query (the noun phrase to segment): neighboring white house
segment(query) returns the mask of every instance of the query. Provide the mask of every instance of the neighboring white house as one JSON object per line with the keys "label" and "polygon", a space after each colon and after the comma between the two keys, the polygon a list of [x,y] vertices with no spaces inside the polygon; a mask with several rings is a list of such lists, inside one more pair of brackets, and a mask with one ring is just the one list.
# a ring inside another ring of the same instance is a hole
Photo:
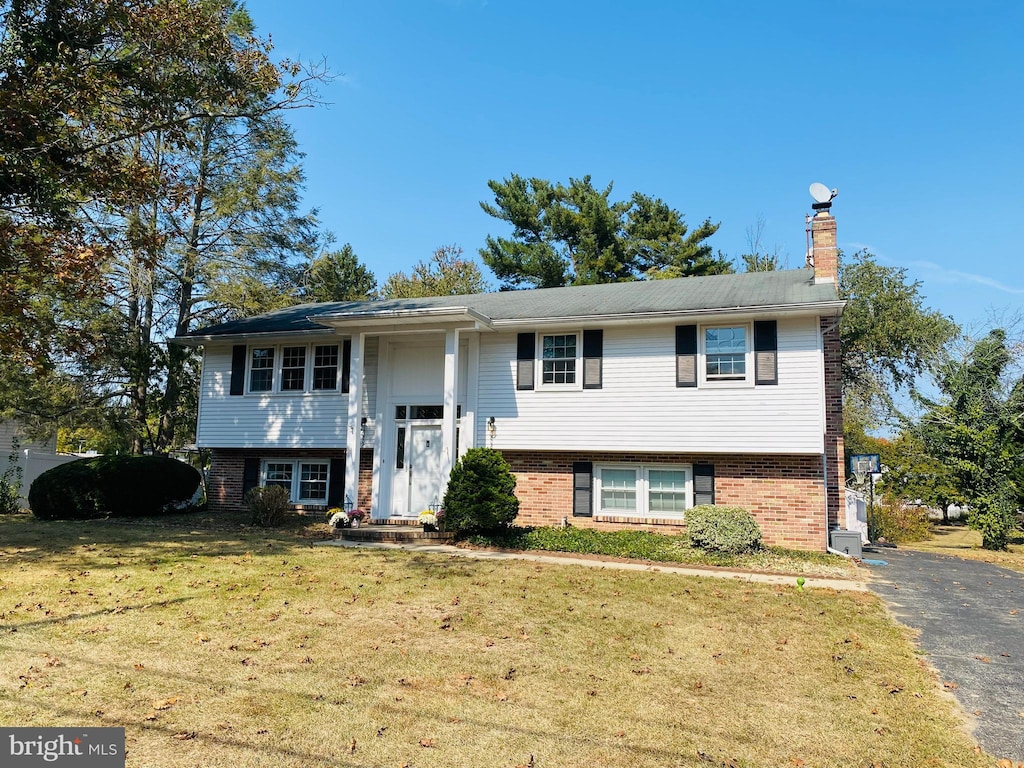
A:
{"label": "neighboring white house", "polygon": [[319,508],[346,502],[365,508],[374,520],[410,519],[442,498],[451,466],[467,448],[485,446],[500,450],[515,471],[523,524],[557,524],[566,519],[579,526],[677,531],[685,527],[685,510],[697,503],[739,504],[753,511],[770,543],[824,550],[827,531],[845,517],[838,320],[844,304],[837,295],[835,220],[824,211],[812,219],[812,249],[805,269],[430,298],[304,305],[202,329],[174,340],[204,350],[196,444],[212,451],[208,496],[212,509],[239,509],[249,486],[284,485],[296,506]]}
{"label": "neighboring white house", "polygon": [[76,456],[57,454],[56,449],[56,435],[43,439],[29,439],[25,436],[21,424],[14,420],[0,421],[0,475],[4,474],[10,465],[9,458],[13,452],[17,452],[17,463],[21,471],[21,494],[23,503],[27,504],[27,495],[32,482],[45,471],[55,466],[74,460]]}

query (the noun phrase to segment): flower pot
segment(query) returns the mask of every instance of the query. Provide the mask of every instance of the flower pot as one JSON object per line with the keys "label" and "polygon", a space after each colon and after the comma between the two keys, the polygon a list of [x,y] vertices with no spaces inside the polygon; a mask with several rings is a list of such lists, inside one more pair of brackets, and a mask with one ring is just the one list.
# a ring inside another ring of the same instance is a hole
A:
{"label": "flower pot", "polygon": [[437,532],[437,526],[433,524],[423,524],[423,532]]}
{"label": "flower pot", "polygon": [[359,528],[360,524],[360,520],[357,518],[353,518],[351,521],[351,527],[354,528]]}

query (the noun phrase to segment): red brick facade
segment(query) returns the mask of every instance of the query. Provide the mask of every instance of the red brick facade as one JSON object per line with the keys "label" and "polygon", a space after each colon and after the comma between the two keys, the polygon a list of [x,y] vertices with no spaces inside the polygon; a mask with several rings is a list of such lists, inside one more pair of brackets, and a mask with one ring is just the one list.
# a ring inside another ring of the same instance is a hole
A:
{"label": "red brick facade", "polygon": [[678,533],[685,529],[674,522],[652,519],[597,517],[572,517],[573,463],[581,461],[600,463],[643,463],[710,464],[714,466],[716,504],[741,506],[750,510],[761,525],[767,544],[822,551],[826,545],[825,492],[821,455],[746,456],[736,455],[674,455],[635,453],[592,453],[505,451],[504,455],[517,477],[517,494],[521,505],[517,522],[526,525],[559,525],[564,517],[574,526],[608,530],[620,529],[626,526],[666,533]]}
{"label": "red brick facade", "polygon": [[[313,458],[329,460],[345,458],[345,450],[310,449],[306,450],[240,449],[213,449],[211,453],[211,464],[207,481],[208,506],[213,511],[237,511],[245,508],[243,497],[244,464],[247,458],[284,458],[288,459]],[[371,499],[373,452],[368,449],[362,449],[360,457],[358,507],[370,510]]]}
{"label": "red brick facade", "polygon": [[845,520],[845,465],[842,410],[842,381],[839,318],[821,318],[820,322],[823,341],[824,355],[825,417],[826,423],[825,446],[825,461],[827,473],[828,508],[828,523],[830,529],[839,526],[841,520]]}
{"label": "red brick facade", "polygon": [[837,228],[835,218],[824,212],[818,212],[811,220],[811,232],[812,240],[811,263],[813,267],[816,280],[830,280],[837,283],[838,268]]}

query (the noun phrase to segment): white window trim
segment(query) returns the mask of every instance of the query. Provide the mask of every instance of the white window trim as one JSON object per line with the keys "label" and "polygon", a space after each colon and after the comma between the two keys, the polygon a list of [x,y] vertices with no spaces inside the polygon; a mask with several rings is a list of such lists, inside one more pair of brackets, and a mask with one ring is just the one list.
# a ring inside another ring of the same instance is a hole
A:
{"label": "white window trim", "polygon": [[[698,326],[698,388],[739,388],[754,387],[754,374],[753,327],[752,322],[725,322],[721,323],[710,323]],[[745,364],[744,379],[721,379],[707,378],[706,331],[714,328],[745,328],[746,351],[744,356]]]}
{"label": "white window trim", "polygon": [[[294,343],[284,342],[279,343],[249,344],[246,349],[245,394],[256,396],[278,395],[285,396],[294,396],[330,394],[338,394],[341,390],[343,367],[343,344],[339,341]],[[315,349],[319,346],[336,346],[338,351],[334,388],[313,388]],[[283,349],[292,347],[301,347],[305,349],[305,362],[302,389],[286,390],[282,388],[284,367],[283,362],[284,356]],[[269,390],[251,390],[253,353],[254,349],[272,349],[274,356],[272,372],[272,384]]]}
{"label": "white window trim", "polygon": [[[331,474],[331,460],[327,458],[323,459],[309,457],[303,458],[267,457],[261,459],[260,468],[259,485],[264,488],[267,483],[267,464],[289,464],[292,468],[291,488],[289,492],[289,503],[326,506],[330,492]],[[323,499],[303,498],[298,495],[301,488],[301,468],[302,464],[318,464],[327,466],[327,475],[325,483],[325,495]]]}
{"label": "white window trim", "polygon": [[[649,481],[649,474],[651,470],[684,471],[687,477],[685,506],[687,510],[694,506],[694,480],[692,464],[630,463],[603,463],[594,465],[593,484],[594,514],[605,517],[651,518],[681,520],[685,519],[685,513],[653,512],[649,509],[650,488]],[[601,506],[602,496],[601,478],[605,469],[618,470],[628,469],[635,471],[637,479],[636,487],[637,509],[632,511],[617,509],[605,509]]]}
{"label": "white window trim", "polygon": [[[582,350],[582,329],[570,329],[566,330],[552,330],[538,331],[536,337],[535,378],[535,391],[582,391],[583,387]],[[544,359],[543,354],[543,340],[545,336],[567,336],[572,334],[576,337],[575,380],[572,384],[544,383],[543,378]]]}

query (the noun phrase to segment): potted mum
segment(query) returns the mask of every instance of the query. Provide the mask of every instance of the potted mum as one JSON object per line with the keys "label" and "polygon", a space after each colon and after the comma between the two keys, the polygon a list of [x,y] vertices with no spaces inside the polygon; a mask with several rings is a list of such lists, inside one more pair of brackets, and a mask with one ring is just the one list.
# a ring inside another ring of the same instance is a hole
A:
{"label": "potted mum", "polygon": [[350,511],[347,514],[349,525],[354,528],[358,528],[366,516],[364,511],[358,508],[355,508]]}
{"label": "potted mum", "polygon": [[435,513],[430,510],[426,510],[418,515],[418,522],[422,525],[425,532],[434,532],[438,531],[440,513]]}
{"label": "potted mum", "polygon": [[350,523],[348,515],[339,507],[331,507],[326,512],[328,523],[332,528],[343,528],[348,527]]}

